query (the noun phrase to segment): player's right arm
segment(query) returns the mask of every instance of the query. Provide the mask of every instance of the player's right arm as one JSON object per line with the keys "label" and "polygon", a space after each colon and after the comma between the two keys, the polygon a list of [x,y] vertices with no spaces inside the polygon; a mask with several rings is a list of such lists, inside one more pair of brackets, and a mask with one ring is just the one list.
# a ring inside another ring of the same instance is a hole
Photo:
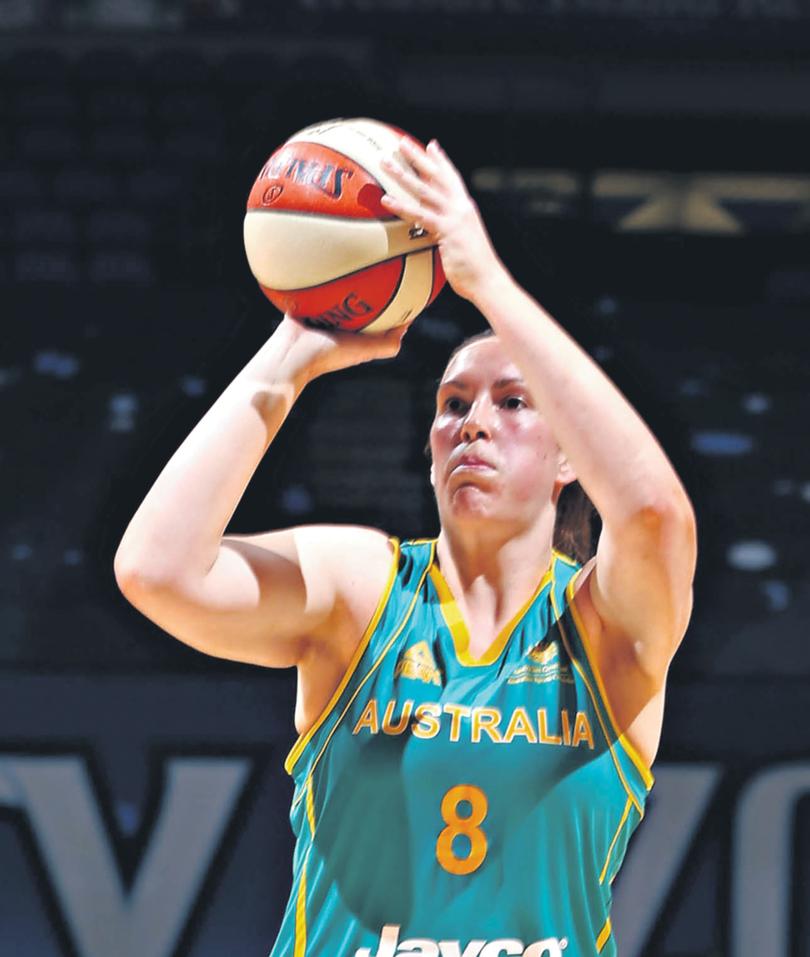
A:
{"label": "player's right arm", "polygon": [[252,535],[225,535],[225,530],[256,468],[306,384],[321,374],[372,359],[396,355],[404,327],[376,337],[308,329],[285,316],[275,332],[214,403],[165,466],[127,527],[115,557],[114,570],[121,593],[139,610],[176,638],[210,655],[277,667],[298,665],[313,643],[335,632],[335,625],[362,619],[370,599],[348,593],[357,582],[358,564],[369,559],[377,571],[365,585],[373,591],[378,577],[384,585],[389,550],[383,533],[372,529],[330,526],[311,526]]}

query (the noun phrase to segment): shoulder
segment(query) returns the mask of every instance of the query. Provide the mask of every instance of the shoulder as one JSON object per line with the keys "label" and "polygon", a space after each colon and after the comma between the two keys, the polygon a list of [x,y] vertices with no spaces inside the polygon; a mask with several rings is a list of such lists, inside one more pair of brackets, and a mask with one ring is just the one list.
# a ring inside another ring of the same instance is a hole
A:
{"label": "shoulder", "polygon": [[387,598],[396,573],[399,550],[398,540],[378,529],[361,526],[320,525],[301,528],[302,555],[299,560],[309,565],[334,595],[334,610],[323,628],[312,634],[298,663],[298,687],[295,718],[296,729],[303,735],[322,713],[350,666],[362,636]]}
{"label": "shoulder", "polygon": [[398,546],[398,539],[377,528],[355,525],[314,525],[303,528],[308,550],[316,555],[324,567],[338,579],[350,578],[354,580],[358,571],[362,570],[372,577],[389,570],[393,556]]}
{"label": "shoulder", "polygon": [[394,561],[399,549],[398,539],[377,528],[355,525],[314,525],[302,528],[301,542],[303,553],[300,561],[310,561],[317,566],[317,574],[329,580],[335,591],[336,607],[342,626],[351,632],[364,629],[395,572]]}

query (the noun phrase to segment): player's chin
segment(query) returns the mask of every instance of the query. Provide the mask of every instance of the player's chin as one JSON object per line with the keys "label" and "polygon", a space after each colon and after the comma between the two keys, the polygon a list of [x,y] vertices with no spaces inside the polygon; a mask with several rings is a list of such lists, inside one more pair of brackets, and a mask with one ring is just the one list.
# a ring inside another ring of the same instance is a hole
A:
{"label": "player's chin", "polygon": [[452,509],[456,512],[462,511],[479,513],[483,515],[491,514],[497,506],[498,497],[498,490],[495,484],[476,481],[465,481],[455,483],[447,489],[447,497]]}

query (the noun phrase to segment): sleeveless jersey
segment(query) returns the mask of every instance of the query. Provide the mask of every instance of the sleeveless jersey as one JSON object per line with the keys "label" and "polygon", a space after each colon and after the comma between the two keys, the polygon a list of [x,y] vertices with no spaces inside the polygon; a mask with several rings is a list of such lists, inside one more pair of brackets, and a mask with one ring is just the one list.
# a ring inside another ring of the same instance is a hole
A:
{"label": "sleeveless jersey", "polygon": [[467,629],[435,559],[436,540],[399,541],[391,538],[395,552],[385,592],[345,674],[323,714],[296,743],[284,764],[296,782],[290,817],[296,838],[292,891],[271,957],[582,957],[617,953],[610,922],[611,886],[631,834],[640,821],[653,778],[636,751],[618,730],[588,648],[588,638],[571,598],[579,565],[557,551],[535,592],[480,659],[471,657]]}

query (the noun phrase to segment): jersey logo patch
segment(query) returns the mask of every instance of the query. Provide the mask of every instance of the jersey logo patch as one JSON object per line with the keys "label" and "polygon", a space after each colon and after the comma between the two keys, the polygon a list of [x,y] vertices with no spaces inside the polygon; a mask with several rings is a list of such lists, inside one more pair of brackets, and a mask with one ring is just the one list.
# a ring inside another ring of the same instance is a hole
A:
{"label": "jersey logo patch", "polygon": [[394,676],[416,680],[430,684],[441,685],[440,674],[434,658],[427,641],[422,641],[404,650],[396,666]]}
{"label": "jersey logo patch", "polygon": [[528,682],[537,683],[544,683],[552,681],[558,681],[568,684],[574,683],[570,667],[567,663],[561,663],[559,659],[560,655],[558,644],[547,639],[543,639],[530,649],[525,656],[524,663],[517,667],[508,680],[509,685]]}
{"label": "jersey logo patch", "polygon": [[559,656],[559,649],[557,645],[550,642],[545,638],[528,652],[527,657],[531,660],[543,664],[549,663],[555,658]]}

